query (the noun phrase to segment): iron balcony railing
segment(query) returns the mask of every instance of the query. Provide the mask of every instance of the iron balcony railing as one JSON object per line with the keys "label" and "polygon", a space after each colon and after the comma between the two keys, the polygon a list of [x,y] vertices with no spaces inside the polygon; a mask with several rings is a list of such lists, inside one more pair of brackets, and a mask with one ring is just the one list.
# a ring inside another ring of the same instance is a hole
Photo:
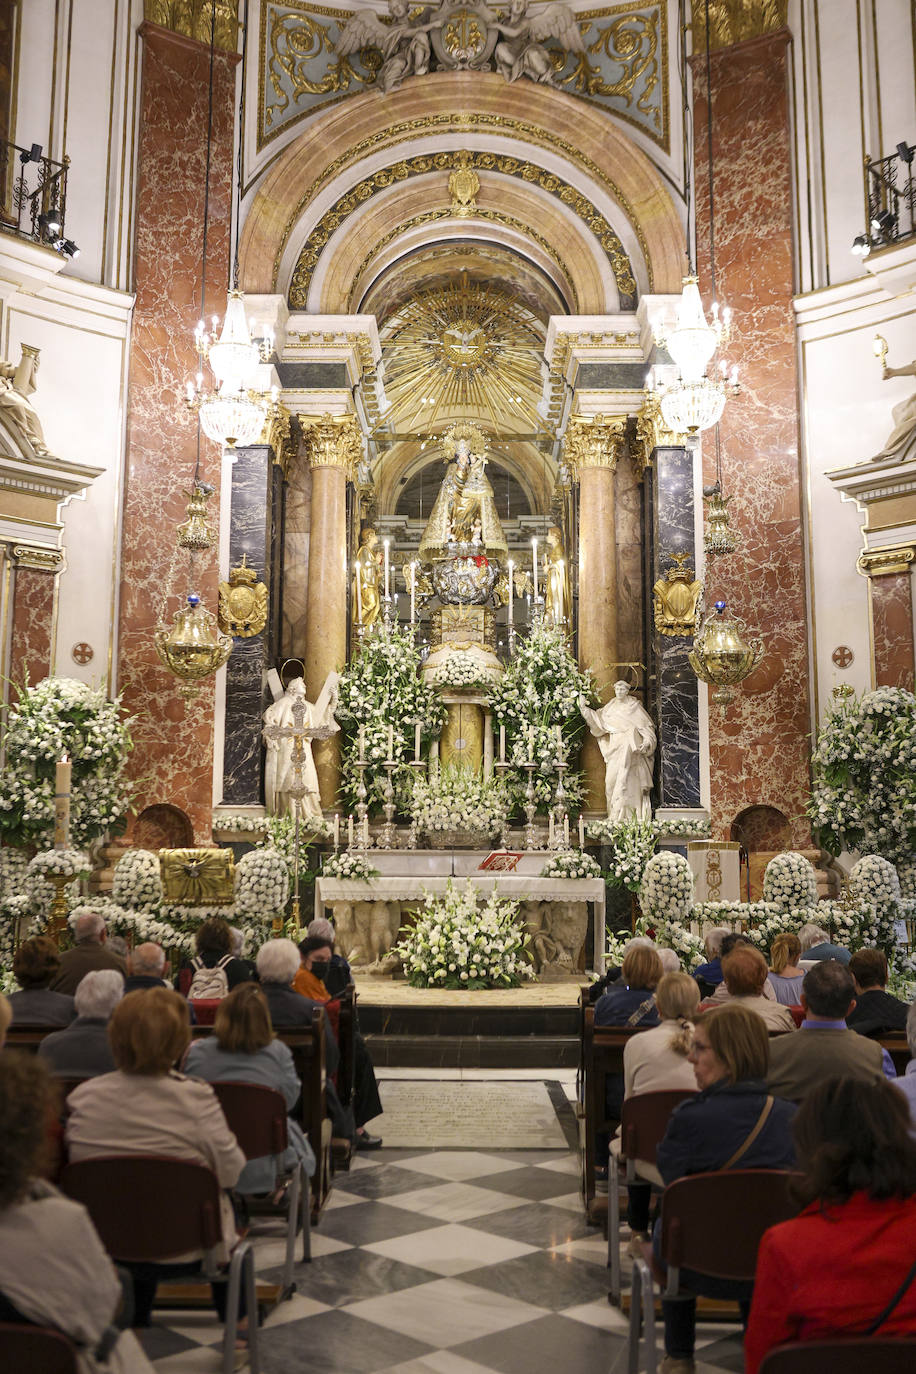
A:
{"label": "iron balcony railing", "polygon": [[44,156],[41,145],[34,144],[27,148],[8,141],[0,141],[0,185],[4,193],[0,212],[0,230],[49,246],[69,257],[75,257],[79,250],[66,236],[65,220],[69,157],[59,161]]}
{"label": "iron balcony railing", "polygon": [[916,180],[913,169],[916,146],[900,143],[891,155],[875,160],[865,158],[865,192],[868,222],[866,232],[856,238],[852,250],[864,256],[872,250],[905,240],[916,235]]}

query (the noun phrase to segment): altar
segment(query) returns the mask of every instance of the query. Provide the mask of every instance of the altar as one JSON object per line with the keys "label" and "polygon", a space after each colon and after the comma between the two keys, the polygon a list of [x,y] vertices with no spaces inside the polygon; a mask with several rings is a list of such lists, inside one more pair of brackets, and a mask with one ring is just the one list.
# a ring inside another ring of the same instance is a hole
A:
{"label": "altar", "polygon": [[[524,904],[585,904],[591,908],[591,947],[584,950],[589,967],[600,973],[604,971],[605,886],[603,878],[575,879],[539,876],[547,857],[546,852],[533,850],[522,853],[514,870],[510,872],[479,869],[489,851],[459,850],[372,850],[367,857],[379,875],[365,882],[318,875],[315,882],[314,916],[329,916],[340,930],[341,920],[362,920],[368,925],[374,963],[380,961],[396,941],[401,922],[400,904],[410,907],[422,902],[427,892],[443,893],[449,882],[462,886],[469,878],[483,900],[494,890],[505,896]],[[365,904],[363,911],[356,913],[358,904]]]}

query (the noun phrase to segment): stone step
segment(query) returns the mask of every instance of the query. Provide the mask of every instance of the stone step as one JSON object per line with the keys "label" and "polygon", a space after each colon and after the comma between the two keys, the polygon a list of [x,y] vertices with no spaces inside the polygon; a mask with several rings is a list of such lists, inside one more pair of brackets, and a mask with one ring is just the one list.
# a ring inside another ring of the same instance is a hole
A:
{"label": "stone step", "polygon": [[432,1068],[471,1068],[498,1069],[525,1068],[550,1070],[575,1068],[579,1062],[579,1041],[577,1036],[537,1035],[520,1035],[367,1033],[361,1006],[360,1018],[367,1045],[375,1067]]}

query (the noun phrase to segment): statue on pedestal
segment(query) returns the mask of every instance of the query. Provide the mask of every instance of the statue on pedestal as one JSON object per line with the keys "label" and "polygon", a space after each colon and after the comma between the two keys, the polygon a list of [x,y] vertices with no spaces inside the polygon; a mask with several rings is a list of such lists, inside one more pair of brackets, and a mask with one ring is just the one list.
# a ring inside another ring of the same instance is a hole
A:
{"label": "statue on pedestal", "polygon": [[352,593],[351,617],[354,628],[364,632],[378,621],[381,603],[381,557],[378,551],[378,537],[374,528],[366,527],[360,533],[360,547],[356,557]]}
{"label": "statue on pedestal", "polygon": [[[893,407],[892,412],[894,427],[883,448],[871,461],[876,462],[894,459],[902,463],[916,456],[916,392]],[[916,360],[899,368],[888,367],[885,360],[882,370],[882,381],[895,377],[916,376]]]}
{"label": "statue on pedestal", "polygon": [[652,720],[639,702],[630,696],[630,685],[621,679],[614,684],[614,698],[596,711],[588,706],[584,696],[579,697],[580,710],[592,733],[597,738],[605,764],[605,786],[608,820],[617,821],[634,814],[641,819],[651,819],[650,795],[657,738]]}
{"label": "statue on pedestal", "polygon": [[[328,675],[317,702],[313,704],[307,701],[304,680],[300,677],[293,678],[282,695],[265,711],[263,736],[267,751],[265,771],[265,805],[270,814],[296,816],[297,809],[300,818],[322,816],[317,775],[312,755],[310,737],[293,738],[295,731],[302,730],[305,737],[312,729],[326,737],[340,730],[334,718],[337,702],[338,674],[333,672]],[[301,784],[306,791],[298,802],[293,793]],[[278,728],[288,732],[284,737],[279,737],[271,731]]]}
{"label": "statue on pedestal", "polygon": [[563,546],[561,530],[556,526],[551,526],[547,533],[544,564],[545,597],[544,624],[567,633],[570,625],[570,588],[568,567]]}
{"label": "statue on pedestal", "polygon": [[21,348],[21,361],[16,365],[4,361],[0,363],[0,408],[6,421],[14,428],[37,455],[42,456],[48,453],[40,419],[30,398],[36,387],[36,376],[39,364],[39,349],[23,344]]}
{"label": "statue on pedestal", "polygon": [[485,436],[476,425],[462,423],[452,426],[445,437],[451,454],[447,470],[420,541],[419,554],[421,562],[428,563],[458,555],[470,555],[478,558],[498,560],[507,558],[507,544],[497,512],[492,488],[486,476]]}

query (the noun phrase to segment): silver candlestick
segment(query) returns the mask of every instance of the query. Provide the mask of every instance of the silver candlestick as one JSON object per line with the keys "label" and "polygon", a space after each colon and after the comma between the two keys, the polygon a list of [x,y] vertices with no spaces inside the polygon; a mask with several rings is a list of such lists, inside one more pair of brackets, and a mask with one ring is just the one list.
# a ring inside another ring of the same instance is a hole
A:
{"label": "silver candlestick", "polygon": [[365,771],[368,766],[368,760],[358,760],[355,765],[359,770],[359,780],[356,793],[357,799],[356,811],[357,821],[355,844],[356,849],[369,847],[364,842],[367,827],[368,809],[368,793],[365,781]]}
{"label": "silver candlestick", "polygon": [[[416,819],[415,812],[412,808],[411,815],[411,820],[408,841],[408,848],[412,851],[418,847],[418,829]],[[419,777],[422,771],[427,770],[427,764],[426,760],[420,759],[414,759],[410,761],[410,767],[414,770],[417,777]]]}
{"label": "silver candlestick", "polygon": [[528,779],[525,796],[525,804],[524,808],[526,816],[525,843],[527,849],[535,849],[540,847],[536,840],[534,821],[536,806],[534,778],[534,771],[537,766],[534,762],[526,762],[523,766],[528,774]]}
{"label": "silver candlestick", "polygon": [[558,777],[553,806],[555,830],[556,849],[562,849],[565,844],[565,823],[567,816],[567,798],[563,780],[565,771],[568,766],[561,758],[557,758],[554,764]]}
{"label": "silver candlestick", "polygon": [[393,777],[394,770],[397,766],[397,760],[389,759],[384,761],[386,776],[383,795],[384,799],[383,808],[385,816],[385,822],[379,834],[378,844],[380,848],[393,849],[394,845],[396,832],[393,820],[395,812]]}
{"label": "silver candlestick", "polygon": [[[502,849],[508,850],[510,845],[509,828],[509,818],[508,811],[504,811],[500,832],[500,845]],[[496,762],[494,767],[497,772],[504,780],[511,766],[509,761],[503,759]]]}

